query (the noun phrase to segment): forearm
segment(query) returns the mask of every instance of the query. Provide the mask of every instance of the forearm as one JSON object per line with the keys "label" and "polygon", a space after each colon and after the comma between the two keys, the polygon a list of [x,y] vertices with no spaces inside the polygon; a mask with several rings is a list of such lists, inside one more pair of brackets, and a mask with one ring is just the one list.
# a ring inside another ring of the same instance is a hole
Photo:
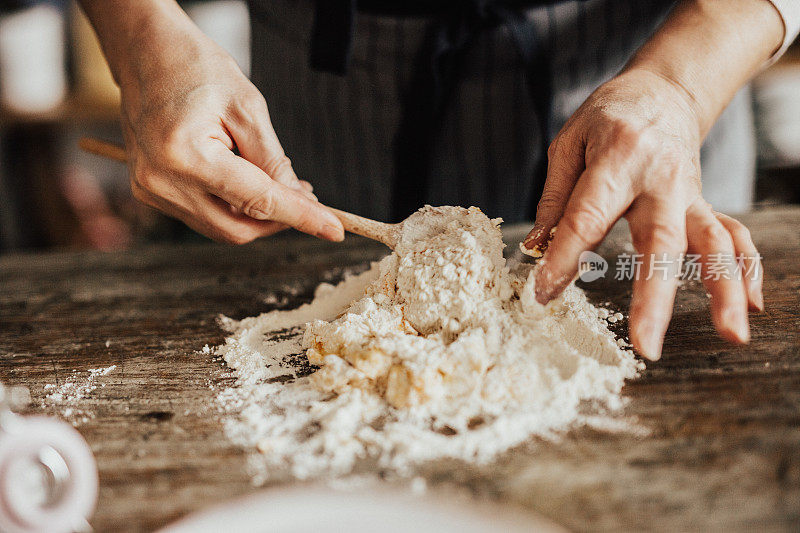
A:
{"label": "forearm", "polygon": [[639,51],[624,71],[646,71],[668,80],[685,98],[687,105],[697,120],[701,138],[705,136],[718,116],[734,95],[780,47],[785,30],[781,18],[774,6],[767,0],[686,0],[677,7],[662,27]]}
{"label": "forearm", "polygon": [[148,68],[154,67],[156,63],[162,63],[170,54],[164,52],[175,52],[171,45],[186,47],[187,35],[194,38],[203,36],[174,0],[78,0],[95,29],[115,79],[119,85],[123,86],[146,75]]}

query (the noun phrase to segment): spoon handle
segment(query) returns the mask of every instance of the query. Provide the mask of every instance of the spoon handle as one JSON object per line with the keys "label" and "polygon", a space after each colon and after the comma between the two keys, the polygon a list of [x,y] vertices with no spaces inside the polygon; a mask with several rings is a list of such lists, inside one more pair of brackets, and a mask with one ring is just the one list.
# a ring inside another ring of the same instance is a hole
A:
{"label": "spoon handle", "polygon": [[393,249],[396,245],[399,238],[399,224],[390,224],[381,222],[363,217],[333,208],[329,208],[339,219],[342,223],[345,230],[347,231],[382,243]]}
{"label": "spoon handle", "polygon": [[124,163],[127,163],[127,155],[124,147],[94,138],[83,137],[79,141],[79,146],[81,150]]}
{"label": "spoon handle", "polygon": [[[399,224],[387,224],[333,208],[329,208],[341,221],[345,230],[385,244],[393,250],[399,238]],[[118,145],[92,138],[81,138],[78,145],[84,151],[122,162],[126,162],[127,156],[125,149]]]}

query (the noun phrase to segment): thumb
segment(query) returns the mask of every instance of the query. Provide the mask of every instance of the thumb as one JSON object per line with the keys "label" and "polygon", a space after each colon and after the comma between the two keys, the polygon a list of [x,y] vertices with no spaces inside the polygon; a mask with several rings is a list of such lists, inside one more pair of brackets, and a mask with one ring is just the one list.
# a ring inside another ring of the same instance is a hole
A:
{"label": "thumb", "polygon": [[309,234],[332,241],[341,241],[345,237],[341,221],[328,209],[304,191],[287,186],[272,179],[262,170],[253,164],[227,150],[223,150],[221,156],[224,164],[220,165],[220,178],[207,181],[208,192],[217,196],[252,218],[260,220],[269,220],[288,225]]}

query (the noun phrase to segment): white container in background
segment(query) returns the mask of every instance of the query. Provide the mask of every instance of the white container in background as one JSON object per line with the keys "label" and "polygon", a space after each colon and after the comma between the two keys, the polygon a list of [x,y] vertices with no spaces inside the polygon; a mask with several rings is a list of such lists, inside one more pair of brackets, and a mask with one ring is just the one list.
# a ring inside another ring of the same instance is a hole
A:
{"label": "white container in background", "polygon": [[234,58],[245,75],[250,75],[250,27],[249,10],[244,0],[216,0],[214,1],[194,2],[183,4],[185,10],[189,16],[202,31],[230,54]]}
{"label": "white container in background", "polygon": [[65,40],[64,19],[61,11],[52,6],[41,5],[4,15],[0,17],[0,100],[4,107],[19,113],[35,113],[48,111],[58,106],[67,94],[67,80],[65,60]]}
{"label": "white container in background", "polygon": [[759,155],[762,166],[769,168],[782,168],[800,166],[800,62],[792,61],[783,61],[770,68],[753,81],[759,144]]}

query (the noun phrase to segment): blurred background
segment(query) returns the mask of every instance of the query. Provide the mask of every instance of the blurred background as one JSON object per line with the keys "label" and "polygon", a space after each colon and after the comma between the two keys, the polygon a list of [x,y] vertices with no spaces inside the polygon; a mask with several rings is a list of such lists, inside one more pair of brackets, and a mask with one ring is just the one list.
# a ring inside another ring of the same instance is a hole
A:
{"label": "blurred background", "polygon": [[[5,1],[0,6],[0,253],[24,249],[69,248],[115,250],[146,242],[204,239],[184,226],[136,202],[131,196],[125,166],[78,151],[77,140],[84,135],[122,143],[118,120],[119,95],[91,28],[74,1]],[[800,45],[796,44],[779,62],[762,73],[753,83],[752,100],[758,135],[758,173],[754,206],[800,202]],[[180,3],[201,29],[232,54],[247,74],[250,63],[250,30],[247,6],[244,0],[199,0]]]}

